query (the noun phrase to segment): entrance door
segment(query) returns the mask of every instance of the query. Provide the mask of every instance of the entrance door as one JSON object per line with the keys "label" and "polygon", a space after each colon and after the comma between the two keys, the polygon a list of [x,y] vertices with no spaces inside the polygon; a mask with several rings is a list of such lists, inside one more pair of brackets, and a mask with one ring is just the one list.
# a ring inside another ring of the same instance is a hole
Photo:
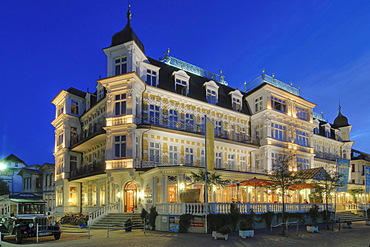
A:
{"label": "entrance door", "polygon": [[137,208],[137,188],[136,184],[132,182],[128,182],[125,186],[124,190],[125,194],[125,202],[124,211],[127,212],[133,212],[135,208],[136,210]]}

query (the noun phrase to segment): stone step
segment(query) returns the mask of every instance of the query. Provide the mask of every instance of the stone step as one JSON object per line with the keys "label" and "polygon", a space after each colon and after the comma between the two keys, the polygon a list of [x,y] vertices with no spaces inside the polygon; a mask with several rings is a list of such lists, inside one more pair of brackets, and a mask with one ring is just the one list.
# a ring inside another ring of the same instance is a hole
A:
{"label": "stone step", "polygon": [[128,219],[130,219],[135,222],[137,222],[141,221],[141,219],[140,214],[136,213],[108,213],[110,214],[104,216],[95,222],[91,227],[96,228],[107,228],[108,225],[115,225],[120,226],[124,224]]}
{"label": "stone step", "polygon": [[365,217],[349,212],[346,211],[336,212],[336,218],[341,220],[342,222],[345,221],[365,221],[366,219]]}

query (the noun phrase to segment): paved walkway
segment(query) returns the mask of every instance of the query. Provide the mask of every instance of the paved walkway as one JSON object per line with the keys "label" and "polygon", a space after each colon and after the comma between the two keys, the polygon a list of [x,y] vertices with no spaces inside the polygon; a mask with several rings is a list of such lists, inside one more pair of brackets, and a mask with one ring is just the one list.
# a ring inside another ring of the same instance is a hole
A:
{"label": "paved walkway", "polygon": [[[245,239],[241,239],[236,232],[229,234],[229,241],[213,239],[210,234],[179,233],[161,232],[146,231],[146,233],[141,230],[135,230],[131,232],[119,231],[110,232],[110,237],[107,238],[107,230],[91,230],[91,238],[87,239],[87,234],[81,234],[63,233],[60,240],[56,240],[51,236],[39,238],[40,243],[36,244],[36,238],[28,238],[24,239],[22,245],[30,246],[42,246],[46,247],[53,246],[66,247],[71,246],[75,247],[92,246],[117,246],[142,247],[161,246],[165,247],[206,246],[217,246],[221,247],[228,246],[252,246],[263,247],[296,246],[300,247],[309,246],[335,247],[339,246],[350,247],[354,246],[359,247],[366,247],[370,246],[370,226],[366,226],[364,221],[352,223],[353,229],[344,228],[339,231],[336,224],[334,231],[325,229],[324,225],[319,225],[319,233],[309,233],[305,231],[305,226],[300,226],[297,237],[296,232],[296,227],[292,226],[289,229],[288,236],[283,238],[280,234],[280,229],[274,229],[272,234],[268,229],[255,230],[255,237]],[[2,247],[9,246],[19,246],[14,243],[14,237],[6,237],[4,242],[2,243]]]}

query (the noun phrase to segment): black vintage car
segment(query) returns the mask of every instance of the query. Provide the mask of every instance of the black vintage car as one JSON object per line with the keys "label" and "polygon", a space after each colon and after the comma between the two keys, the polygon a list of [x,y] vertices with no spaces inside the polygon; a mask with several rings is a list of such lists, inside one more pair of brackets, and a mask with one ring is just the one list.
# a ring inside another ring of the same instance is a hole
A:
{"label": "black vintage car", "polygon": [[4,217],[0,219],[0,229],[2,241],[5,235],[6,236],[14,235],[17,244],[21,243],[23,238],[31,237],[35,237],[37,233],[37,224],[39,225],[38,236],[49,236],[53,235],[56,240],[60,239],[61,233],[59,225],[49,225],[47,217],[42,216],[34,217],[31,219],[24,219],[11,216],[13,217]]}

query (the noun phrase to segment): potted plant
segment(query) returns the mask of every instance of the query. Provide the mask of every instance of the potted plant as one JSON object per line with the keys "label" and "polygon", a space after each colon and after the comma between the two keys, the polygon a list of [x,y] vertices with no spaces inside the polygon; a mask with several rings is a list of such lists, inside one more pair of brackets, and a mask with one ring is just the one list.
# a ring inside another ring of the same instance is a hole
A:
{"label": "potted plant", "polygon": [[248,225],[247,221],[244,219],[239,222],[239,236],[243,238],[250,237],[254,237],[254,229],[253,229],[249,226]]}
{"label": "potted plant", "polygon": [[306,228],[307,232],[315,233],[316,232],[317,234],[318,230],[318,226],[315,224],[310,224],[309,226],[308,224]]}
{"label": "potted plant", "polygon": [[133,224],[131,220],[132,219],[129,219],[125,221],[124,226],[126,228],[124,228],[126,232],[130,232],[132,230],[132,226]]}
{"label": "potted plant", "polygon": [[365,223],[366,225],[370,225],[370,219],[366,219]]}
{"label": "potted plant", "polygon": [[84,218],[79,218],[77,221],[77,223],[80,227],[81,228],[86,228],[86,223]]}
{"label": "potted plant", "polygon": [[228,235],[231,231],[231,226],[227,225],[225,226],[224,226],[218,229],[213,231],[212,234],[212,236],[214,239],[223,238],[226,240],[228,240]]}

